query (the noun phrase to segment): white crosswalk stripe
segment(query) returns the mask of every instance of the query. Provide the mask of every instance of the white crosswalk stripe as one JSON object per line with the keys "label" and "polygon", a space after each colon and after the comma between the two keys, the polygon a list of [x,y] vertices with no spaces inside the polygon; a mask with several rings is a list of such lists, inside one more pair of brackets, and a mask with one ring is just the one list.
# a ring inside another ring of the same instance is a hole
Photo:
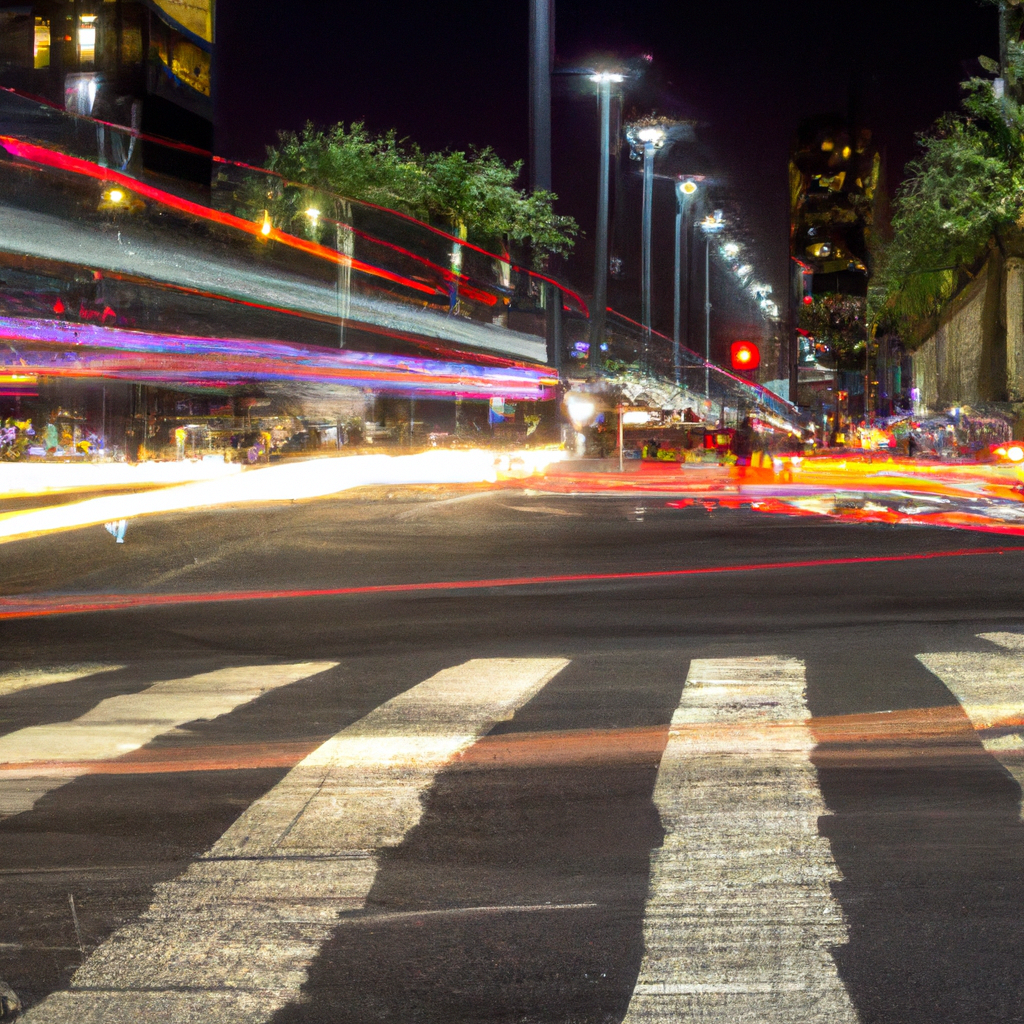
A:
{"label": "white crosswalk stripe", "polygon": [[138,693],[106,698],[85,714],[71,721],[30,727],[0,737],[0,817],[30,810],[41,797],[89,771],[89,762],[112,759],[131,752],[189,722],[217,718],[277,687],[285,686],[336,666],[336,662],[306,662],[293,664],[248,666],[225,668],[190,677],[160,682]]}
{"label": "white crosswalk stripe", "polygon": [[829,950],[848,941],[841,911],[828,886],[840,878],[827,842],[818,835],[818,817],[826,813],[809,755],[815,744],[806,724],[805,675],[802,662],[774,656],[692,662],[658,773],[654,797],[666,834],[662,848],[655,851],[644,925],[645,953],[626,1019],[627,1024],[702,1022],[777,1024],[854,1023],[858,1019]]}
{"label": "white crosswalk stripe", "polygon": [[178,879],[158,886],[153,903],[140,920],[121,929],[95,951],[73,978],[71,990],[53,994],[23,1016],[26,1024],[179,1024],[184,1021],[257,1024],[300,995],[309,965],[338,922],[339,913],[362,909],[377,872],[374,850],[399,843],[421,817],[423,796],[439,771],[500,721],[509,718],[569,663],[562,659],[490,659],[472,661],[443,671],[384,704],[319,747],[237,820],[207,854]]}
{"label": "white crosswalk stripe", "polygon": [[1004,648],[1006,652],[961,652],[917,655],[923,665],[943,682],[956,698],[978,733],[984,748],[999,760],[1024,789],[1024,634],[993,632],[978,634],[982,638]]}
{"label": "white crosswalk stripe", "polygon": [[60,668],[34,668],[0,673],[0,696],[22,691],[22,690],[78,680],[101,673],[119,670],[121,665],[87,664]]}

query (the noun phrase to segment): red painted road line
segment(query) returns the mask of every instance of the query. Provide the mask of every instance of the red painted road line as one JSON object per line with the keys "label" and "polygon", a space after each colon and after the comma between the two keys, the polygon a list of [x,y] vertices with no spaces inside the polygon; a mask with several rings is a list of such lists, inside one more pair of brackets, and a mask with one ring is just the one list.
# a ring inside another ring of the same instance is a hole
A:
{"label": "red painted road line", "polygon": [[228,591],[192,594],[54,595],[19,598],[0,598],[0,620],[187,604],[402,593],[538,586],[567,583],[635,581],[730,573],[916,561],[983,555],[1024,554],[1024,546],[1003,548],[979,548],[897,555],[820,559],[619,573],[593,573],[455,581],[446,581],[315,589]]}

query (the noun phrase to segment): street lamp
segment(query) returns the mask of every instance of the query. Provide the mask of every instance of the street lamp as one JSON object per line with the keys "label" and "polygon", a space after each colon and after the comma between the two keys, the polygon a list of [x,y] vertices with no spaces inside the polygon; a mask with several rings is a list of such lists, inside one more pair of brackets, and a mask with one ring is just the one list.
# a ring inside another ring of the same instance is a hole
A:
{"label": "street lamp", "polygon": [[700,221],[700,228],[704,232],[706,244],[705,263],[705,400],[709,400],[710,328],[711,309],[710,292],[710,246],[712,237],[724,229],[725,224],[721,210],[716,210]]}
{"label": "street lamp", "polygon": [[588,78],[598,86],[600,125],[600,158],[597,229],[595,255],[594,299],[589,342],[588,364],[591,370],[597,370],[600,365],[601,346],[604,342],[607,300],[608,250],[608,232],[611,86],[622,82],[625,75],[614,72],[597,72]]}
{"label": "street lamp", "polygon": [[[692,179],[676,182],[676,193],[677,205],[675,227],[674,319],[673,350],[674,379],[676,384],[680,384],[681,364],[680,352],[681,334],[681,256],[686,259],[687,268],[686,279],[689,280],[689,245],[684,248],[682,240],[683,226],[686,220],[688,204],[698,190],[697,184]],[[689,326],[689,311],[687,302],[687,330]],[[687,298],[690,291],[687,286]]]}
{"label": "street lamp", "polygon": [[[302,212],[309,222],[311,234],[314,239],[321,224],[333,225],[336,230],[336,250],[338,254],[337,305],[337,314],[339,325],[339,348],[345,348],[345,327],[350,316],[351,286],[351,265],[354,252],[353,235],[350,225],[339,219],[325,217],[321,210],[311,205]],[[351,221],[351,205],[346,199],[341,202],[341,215]]]}
{"label": "street lamp", "polygon": [[631,147],[631,158],[643,161],[643,215],[642,238],[643,255],[642,270],[642,297],[643,309],[642,318],[644,334],[643,364],[646,364],[652,323],[651,308],[651,228],[653,197],[653,163],[655,152],[663,147],[666,139],[666,130],[658,125],[638,124],[627,127],[626,135]]}

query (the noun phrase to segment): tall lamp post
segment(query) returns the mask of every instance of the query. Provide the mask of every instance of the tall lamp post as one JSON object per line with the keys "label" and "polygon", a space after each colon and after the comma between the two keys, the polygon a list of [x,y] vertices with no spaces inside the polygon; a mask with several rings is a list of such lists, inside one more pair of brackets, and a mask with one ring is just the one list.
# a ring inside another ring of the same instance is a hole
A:
{"label": "tall lamp post", "polygon": [[611,86],[623,82],[624,75],[612,72],[599,72],[590,76],[590,80],[598,86],[600,130],[600,159],[596,242],[595,247],[594,306],[591,315],[588,360],[589,369],[595,371],[600,367],[601,347],[605,340],[605,330],[607,299],[608,249],[610,134]]}
{"label": "tall lamp post", "polygon": [[710,284],[710,250],[711,238],[723,230],[725,226],[722,210],[715,210],[713,214],[709,214],[700,224],[700,228],[704,232],[706,245],[705,258],[705,400],[709,400],[710,329],[711,315]]}
{"label": "tall lamp post", "polygon": [[655,152],[663,147],[666,139],[666,129],[653,125],[635,125],[628,128],[626,134],[631,147],[631,157],[643,161],[642,284],[642,317],[644,340],[642,365],[646,368],[647,357],[652,326],[651,297],[651,248],[653,193],[653,164]]}
{"label": "tall lamp post", "polygon": [[552,190],[551,153],[551,78],[554,44],[554,0],[531,0],[529,25],[530,55],[529,97],[530,109],[530,173],[532,189]]}
{"label": "tall lamp post", "polygon": [[[554,57],[555,26],[554,17],[555,0],[530,0],[529,27],[530,70],[529,74],[530,186],[532,191],[552,189],[551,123],[551,79]],[[560,290],[552,284],[542,284],[548,364],[560,371],[562,338],[562,302]]]}
{"label": "tall lamp post", "polygon": [[689,202],[697,191],[698,187],[691,179],[676,183],[676,194],[677,204],[675,228],[674,303],[673,359],[675,384],[680,385],[681,369],[681,318],[682,276],[681,272],[682,256],[687,260],[687,281],[689,277],[689,246],[683,247],[683,226],[687,223]]}

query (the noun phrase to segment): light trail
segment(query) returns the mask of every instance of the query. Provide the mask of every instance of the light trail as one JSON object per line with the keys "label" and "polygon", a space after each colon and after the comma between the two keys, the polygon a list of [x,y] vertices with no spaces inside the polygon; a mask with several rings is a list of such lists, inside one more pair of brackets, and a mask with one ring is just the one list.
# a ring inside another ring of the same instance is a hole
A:
{"label": "light trail", "polygon": [[128,610],[179,605],[307,598],[340,597],[488,589],[499,589],[579,583],[626,582],[804,568],[815,568],[922,561],[990,555],[1024,554],[1022,546],[946,550],[935,552],[755,563],[616,573],[586,573],[449,581],[438,581],[328,588],[304,588],[207,592],[209,593],[57,595],[0,598],[0,620],[22,619],[94,612]]}
{"label": "light trail", "polygon": [[234,380],[306,380],[393,391],[425,393],[432,396],[483,397],[499,396],[527,400],[544,400],[558,381],[548,368],[519,366],[490,366],[373,352],[308,348],[275,341],[162,334],[82,323],[0,316],[0,340],[36,346],[54,346],[75,352],[75,361],[53,360],[32,351],[5,356],[14,372],[51,376],[96,377],[137,377],[141,374],[152,380],[220,382]]}
{"label": "light trail", "polygon": [[272,227],[265,233],[260,224],[184,199],[124,174],[91,162],[9,136],[0,135],[0,146],[14,156],[32,163],[113,184],[181,213],[236,229],[257,238],[264,238],[339,265],[351,267],[354,271],[394,283],[429,296],[447,294],[439,285],[430,285],[364,262],[318,243],[306,240]]}
{"label": "light trail", "polygon": [[[143,516],[231,505],[304,500],[327,497],[359,486],[417,484],[494,484],[500,479],[531,477],[565,456],[560,450],[543,449],[498,454],[479,449],[458,451],[437,449],[406,456],[359,455],[286,462],[230,475],[218,473],[214,478],[149,492],[92,498],[84,501],[0,514],[0,544],[37,535]],[[47,478],[37,475],[34,483],[37,488],[45,486]],[[54,466],[54,477],[61,478],[60,466]]]}

